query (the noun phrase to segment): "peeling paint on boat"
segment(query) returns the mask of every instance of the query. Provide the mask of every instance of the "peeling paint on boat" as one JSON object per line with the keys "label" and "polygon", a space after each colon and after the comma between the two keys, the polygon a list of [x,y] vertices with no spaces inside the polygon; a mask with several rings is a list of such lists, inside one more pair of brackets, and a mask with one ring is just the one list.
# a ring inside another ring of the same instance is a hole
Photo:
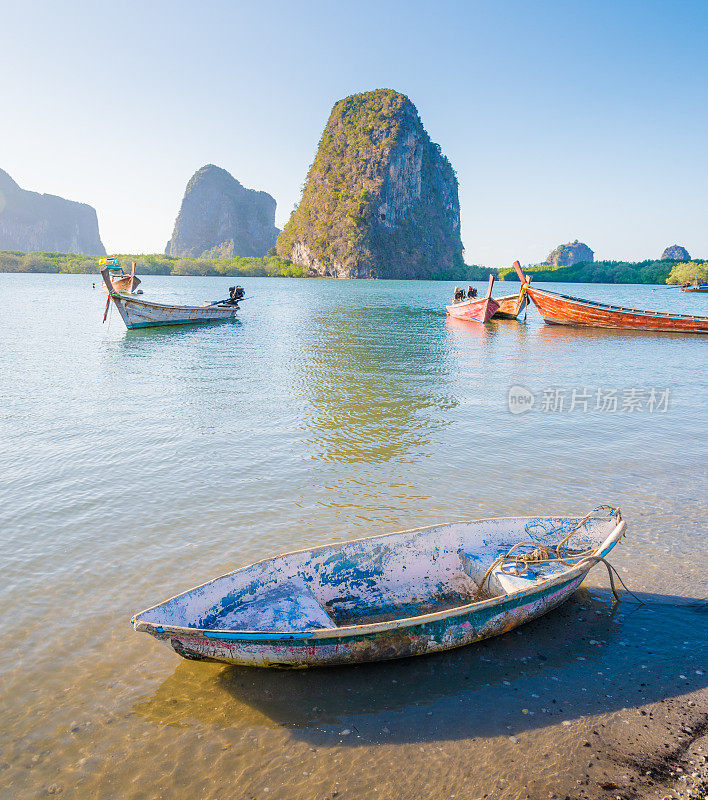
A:
{"label": "peeling paint on boat", "polygon": [[214,660],[241,665],[295,667],[375,661],[429,653],[461,646],[503,633],[543,614],[563,602],[576,590],[591,567],[614,546],[626,528],[620,517],[586,519],[573,539],[573,547],[594,552],[592,556],[536,566],[525,576],[506,576],[496,568],[488,578],[489,592],[480,600],[479,583],[495,559],[517,542],[529,540],[539,544],[554,545],[581,520],[577,518],[508,518],[455,523],[396,533],[300,551],[261,561],[210,581],[133,617],[134,628],[155,636],[186,658]]}

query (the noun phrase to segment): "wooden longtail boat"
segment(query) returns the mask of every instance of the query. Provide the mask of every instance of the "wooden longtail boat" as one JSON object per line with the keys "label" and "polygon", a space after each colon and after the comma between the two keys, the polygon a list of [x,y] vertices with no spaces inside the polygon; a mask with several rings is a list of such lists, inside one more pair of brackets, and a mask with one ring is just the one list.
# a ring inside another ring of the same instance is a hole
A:
{"label": "wooden longtail boat", "polygon": [[[531,279],[527,274],[525,280],[521,282],[521,287],[518,294],[510,295],[495,299],[499,306],[498,310],[492,316],[493,319],[517,319],[523,310],[525,310],[528,304],[528,298],[525,289]],[[521,269],[519,261],[515,261],[513,265],[518,274]]]}
{"label": "wooden longtail boat", "polygon": [[112,300],[128,329],[187,324],[216,321],[235,317],[238,308],[238,298],[232,297],[226,300],[199,306],[179,306],[156,303],[116,291],[110,281],[108,270],[104,268],[101,272],[109,296],[104,314],[104,323],[108,312],[108,304]]}
{"label": "wooden longtail boat", "polygon": [[676,314],[615,306],[563,295],[545,290],[527,288],[527,293],[538,309],[547,324],[614,328],[666,332],[708,333],[708,317]]}
{"label": "wooden longtail boat", "polygon": [[498,310],[493,314],[492,319],[517,319],[522,312],[526,309],[528,303],[528,299],[525,293],[521,298],[519,295],[510,295],[495,299],[499,306]]}
{"label": "wooden longtail boat", "polygon": [[491,297],[492,290],[494,282],[494,275],[490,273],[488,289],[486,295],[482,298],[475,298],[460,301],[446,307],[448,315],[455,318],[482,323],[488,322],[499,308],[498,302]]}
{"label": "wooden longtail boat", "polygon": [[590,569],[607,555],[626,530],[619,510],[599,507],[585,517],[502,518],[444,524],[289,553],[238,569],[137,614],[131,621],[136,631],[148,632],[186,658],[253,666],[303,667],[376,661],[430,653],[466,645],[510,630],[560,605],[576,590]]}
{"label": "wooden longtail boat", "polygon": [[708,283],[701,283],[697,276],[691,282],[683,285],[682,288],[682,292],[708,292]]}
{"label": "wooden longtail boat", "polygon": [[[527,286],[526,291],[546,323],[558,325],[583,326],[667,332],[708,333],[708,317],[695,315],[687,315],[630,308],[600,303]],[[517,270],[522,281],[525,281],[521,271]]]}

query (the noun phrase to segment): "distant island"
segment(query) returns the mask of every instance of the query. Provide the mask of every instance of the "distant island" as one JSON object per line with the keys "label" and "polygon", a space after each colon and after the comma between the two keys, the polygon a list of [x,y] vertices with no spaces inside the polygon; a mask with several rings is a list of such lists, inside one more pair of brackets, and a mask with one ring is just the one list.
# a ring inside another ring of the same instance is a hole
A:
{"label": "distant island", "polygon": [[579,242],[577,239],[573,242],[560,245],[551,252],[546,259],[545,264],[555,267],[559,267],[570,266],[582,262],[594,262],[594,252],[584,243]]}

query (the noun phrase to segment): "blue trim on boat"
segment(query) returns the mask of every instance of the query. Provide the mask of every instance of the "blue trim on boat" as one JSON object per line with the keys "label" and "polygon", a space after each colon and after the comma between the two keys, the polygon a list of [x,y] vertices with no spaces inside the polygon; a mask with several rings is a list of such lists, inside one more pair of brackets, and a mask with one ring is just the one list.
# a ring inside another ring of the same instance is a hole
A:
{"label": "blue trim on boat", "polygon": [[130,329],[134,329],[175,325],[201,323],[220,322],[226,320],[235,318],[234,315],[211,319],[192,319],[178,320],[166,322],[153,322],[132,324],[126,327]]}
{"label": "blue trim on boat", "polygon": [[303,640],[312,638],[312,632],[302,633],[251,633],[202,631],[203,636],[207,638],[222,640],[241,640],[248,641],[271,640],[292,640],[294,639]]}

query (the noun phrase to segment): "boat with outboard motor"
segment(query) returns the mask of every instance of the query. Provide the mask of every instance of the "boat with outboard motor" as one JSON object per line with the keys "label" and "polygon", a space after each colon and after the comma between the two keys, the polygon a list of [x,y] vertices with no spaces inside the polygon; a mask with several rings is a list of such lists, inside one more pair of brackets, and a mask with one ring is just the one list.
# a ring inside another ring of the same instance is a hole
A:
{"label": "boat with outboard motor", "polygon": [[490,274],[488,288],[486,295],[482,298],[473,297],[465,299],[463,290],[459,300],[457,290],[453,304],[446,306],[448,316],[458,319],[477,322],[483,324],[489,321],[499,308],[499,303],[491,297],[492,290],[495,278],[493,274]]}
{"label": "boat with outboard motor", "polygon": [[244,288],[239,286],[229,287],[229,297],[224,300],[206,303],[202,306],[180,306],[157,303],[117,291],[112,285],[108,268],[100,271],[109,295],[103,319],[104,323],[112,300],[127,328],[130,329],[209,322],[233,318],[239,309],[238,302],[244,298]]}

